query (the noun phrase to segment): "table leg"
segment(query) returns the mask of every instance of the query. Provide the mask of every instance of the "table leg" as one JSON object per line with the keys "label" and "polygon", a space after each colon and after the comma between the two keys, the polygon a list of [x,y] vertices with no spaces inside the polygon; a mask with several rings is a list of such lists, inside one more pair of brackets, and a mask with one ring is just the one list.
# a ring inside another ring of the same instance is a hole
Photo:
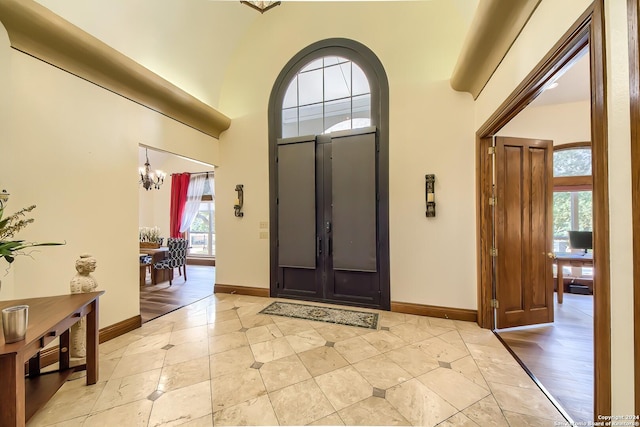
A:
{"label": "table leg", "polygon": [[87,321],[86,328],[86,359],[87,381],[87,385],[95,384],[98,380],[99,345],[98,334],[98,322],[99,308],[98,299],[96,298],[90,305],[90,310],[86,317]]}
{"label": "table leg", "polygon": [[557,261],[557,300],[558,304],[562,304],[563,302],[564,283],[563,282],[563,264],[561,261]]}
{"label": "table leg", "polygon": [[60,335],[59,348],[59,369],[64,370],[69,369],[70,365],[70,330],[67,330]]}
{"label": "table leg", "polygon": [[0,387],[0,426],[10,426],[25,427],[25,387],[24,364],[16,354],[0,356],[0,378],[2,378],[2,387]]}

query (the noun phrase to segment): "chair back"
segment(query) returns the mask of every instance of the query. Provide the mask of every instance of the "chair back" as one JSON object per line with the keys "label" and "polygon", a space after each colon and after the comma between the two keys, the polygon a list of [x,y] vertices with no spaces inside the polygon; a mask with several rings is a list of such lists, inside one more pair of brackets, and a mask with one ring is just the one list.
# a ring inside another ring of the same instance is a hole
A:
{"label": "chair back", "polygon": [[187,250],[188,244],[187,239],[175,238],[168,238],[168,259],[170,267],[174,268],[185,265],[187,256]]}

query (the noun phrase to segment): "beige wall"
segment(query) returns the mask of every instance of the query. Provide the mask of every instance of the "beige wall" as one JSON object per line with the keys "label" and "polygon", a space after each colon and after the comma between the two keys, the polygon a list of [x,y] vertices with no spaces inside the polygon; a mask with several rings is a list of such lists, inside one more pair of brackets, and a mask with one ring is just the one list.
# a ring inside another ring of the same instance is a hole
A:
{"label": "beige wall", "polygon": [[[619,415],[634,414],[633,396],[633,307],[631,221],[629,102],[627,48],[627,32],[626,2],[615,0],[605,0],[605,30],[607,38],[606,51],[607,73],[609,166],[610,210],[611,283],[612,379],[612,413]],[[543,0],[525,28],[476,102],[476,129],[484,122],[582,13],[590,2],[585,0],[575,0],[560,2],[552,0]]]}
{"label": "beige wall", "polygon": [[36,241],[67,241],[66,246],[45,248],[33,252],[30,257],[19,257],[12,266],[12,290],[0,294],[1,299],[42,296],[69,293],[69,279],[75,274],[74,263],[79,254],[89,251],[98,259],[98,267],[95,274],[100,289],[107,290],[101,302],[100,322],[103,327],[139,314],[138,223],[139,188],[138,183],[138,144],[142,143],[210,163],[217,162],[217,141],[201,133],[31,57],[10,48],[6,31],[0,26],[0,154],[2,161],[0,172],[0,186],[12,193],[7,211],[12,212],[30,204],[38,205],[33,214],[37,221],[19,234],[20,238]]}
{"label": "beige wall", "polygon": [[[217,283],[265,288],[269,286],[269,240],[259,240],[259,221],[269,221],[267,106],[273,83],[287,61],[308,45],[327,38],[342,37],[353,39],[369,47],[381,61],[389,78],[390,103],[390,212],[391,300],[472,309],[476,308],[473,118],[471,95],[452,91],[448,81],[462,43],[467,23],[451,1],[332,3],[330,8],[318,2],[291,2],[262,16],[238,45],[227,72],[219,106],[224,113],[232,118],[232,127],[221,136],[220,145],[221,166],[217,171]],[[428,173],[436,173],[436,198],[438,214],[437,218],[425,218],[424,177]],[[245,184],[245,216],[241,219],[233,217],[232,204],[235,184]]]}

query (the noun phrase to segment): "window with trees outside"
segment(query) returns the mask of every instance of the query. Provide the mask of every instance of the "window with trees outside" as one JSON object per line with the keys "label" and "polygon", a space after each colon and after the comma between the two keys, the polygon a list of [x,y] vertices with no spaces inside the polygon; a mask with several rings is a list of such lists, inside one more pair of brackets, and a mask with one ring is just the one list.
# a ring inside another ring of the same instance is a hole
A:
{"label": "window with trees outside", "polygon": [[[592,173],[591,144],[587,143],[574,143],[554,147],[553,167],[554,171],[553,218],[553,249],[555,253],[572,252],[569,246],[568,231],[572,230],[583,231],[592,231],[593,227]],[[581,274],[585,276],[592,276],[592,268],[583,267]],[[565,267],[564,273],[569,274],[573,273],[571,267]]]}
{"label": "window with trees outside", "polygon": [[198,212],[192,223],[187,235],[189,243],[189,248],[188,255],[199,257],[215,257],[215,203],[213,195],[213,189],[210,188],[208,181],[205,181],[205,187],[204,191]]}

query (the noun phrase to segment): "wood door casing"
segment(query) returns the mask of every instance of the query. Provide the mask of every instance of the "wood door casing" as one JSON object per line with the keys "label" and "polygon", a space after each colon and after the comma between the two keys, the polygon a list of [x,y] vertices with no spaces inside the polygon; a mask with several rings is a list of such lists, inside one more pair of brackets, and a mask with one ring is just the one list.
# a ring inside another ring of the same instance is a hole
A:
{"label": "wood door casing", "polygon": [[552,141],[518,138],[496,137],[496,222],[495,226],[497,255],[495,259],[496,271],[497,327],[502,328],[549,322],[553,321],[553,291],[552,258],[548,257],[552,250]]}

